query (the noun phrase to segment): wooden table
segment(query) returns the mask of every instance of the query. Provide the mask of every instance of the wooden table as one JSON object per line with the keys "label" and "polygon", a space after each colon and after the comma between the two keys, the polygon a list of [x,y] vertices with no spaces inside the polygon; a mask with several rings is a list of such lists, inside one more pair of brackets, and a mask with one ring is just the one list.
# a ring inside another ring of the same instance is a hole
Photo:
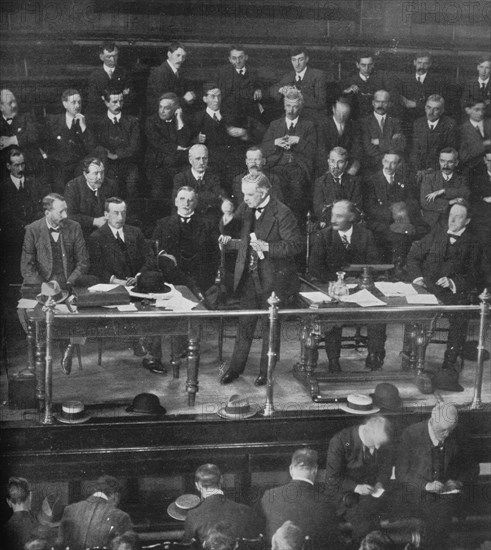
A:
{"label": "wooden table", "polygon": [[[106,338],[137,338],[143,336],[167,336],[188,335],[187,358],[187,375],[186,388],[189,406],[194,406],[196,394],[198,390],[200,319],[186,318],[186,312],[176,312],[163,310],[140,302],[134,302],[139,310],[135,312],[120,312],[114,308],[95,307],[79,309],[77,313],[62,313],[54,312],[50,329],[50,343],[54,340],[67,340],[73,338],[94,338],[100,340]],[[46,401],[46,366],[47,330],[46,313],[40,303],[34,309],[24,310],[27,329],[28,357],[28,367],[36,376],[36,396],[40,408],[44,408]],[[185,298],[198,303],[198,300],[186,286],[175,286]],[[172,355],[171,362],[174,377],[179,378],[180,356]],[[194,310],[206,311],[201,303]]]}

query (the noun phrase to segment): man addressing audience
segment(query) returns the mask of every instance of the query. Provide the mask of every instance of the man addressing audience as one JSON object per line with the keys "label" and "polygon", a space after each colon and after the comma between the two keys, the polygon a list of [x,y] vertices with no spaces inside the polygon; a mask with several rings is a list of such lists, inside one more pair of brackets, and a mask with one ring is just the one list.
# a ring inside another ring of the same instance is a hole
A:
{"label": "man addressing audience", "polygon": [[312,540],[313,548],[318,549],[335,550],[339,548],[338,531],[338,522],[335,507],[323,493],[321,485],[315,484],[318,470],[318,453],[314,450],[307,448],[295,450],[289,469],[291,480],[288,484],[270,489],[265,492],[259,504],[259,512],[265,523],[265,534],[267,542],[271,541],[277,530],[281,528],[286,521],[291,521],[300,529],[304,537],[307,536]]}

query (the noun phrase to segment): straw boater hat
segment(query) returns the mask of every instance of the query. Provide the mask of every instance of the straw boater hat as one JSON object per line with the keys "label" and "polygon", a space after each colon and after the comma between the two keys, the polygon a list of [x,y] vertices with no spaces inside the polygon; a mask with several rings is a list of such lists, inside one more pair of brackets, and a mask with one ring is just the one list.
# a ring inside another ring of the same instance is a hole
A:
{"label": "straw boater hat", "polygon": [[84,404],[80,401],[73,400],[62,403],[61,413],[57,415],[57,418],[60,422],[68,424],[76,424],[86,422],[91,417],[86,414],[84,407]]}
{"label": "straw boater hat", "polygon": [[198,506],[201,501],[197,495],[191,494],[184,494],[177,498],[174,502],[169,505],[167,509],[167,513],[173,518],[181,521],[185,521],[188,511]]}
{"label": "straw boater hat", "polygon": [[239,394],[235,394],[230,397],[226,406],[218,410],[218,415],[223,418],[233,420],[238,420],[248,418],[254,416],[259,411],[260,407],[258,404],[250,404],[248,398],[241,398]]}
{"label": "straw boater hat", "polygon": [[361,415],[366,415],[376,413],[380,411],[379,407],[374,406],[372,397],[362,394],[357,393],[348,395],[346,404],[340,404],[339,407],[344,411],[352,414]]}
{"label": "straw boater hat", "polygon": [[36,300],[44,305],[50,297],[55,303],[60,303],[64,301],[68,296],[68,291],[62,290],[58,282],[54,280],[42,283],[41,288],[41,293],[36,296]]}

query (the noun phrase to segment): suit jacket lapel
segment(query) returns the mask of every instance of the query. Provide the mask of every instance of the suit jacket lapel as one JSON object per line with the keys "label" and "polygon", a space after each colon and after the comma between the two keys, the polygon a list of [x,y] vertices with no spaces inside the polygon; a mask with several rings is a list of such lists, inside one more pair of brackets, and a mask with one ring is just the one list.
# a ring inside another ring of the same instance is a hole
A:
{"label": "suit jacket lapel", "polygon": [[257,239],[266,240],[274,224],[275,219],[274,214],[276,211],[276,206],[270,198],[270,203],[266,207],[264,211],[260,226],[260,237],[259,234]]}
{"label": "suit jacket lapel", "polygon": [[43,250],[46,252],[46,256],[51,270],[52,269],[53,263],[51,243],[50,233],[45,219],[44,217],[41,221],[40,231],[39,246],[38,250]]}

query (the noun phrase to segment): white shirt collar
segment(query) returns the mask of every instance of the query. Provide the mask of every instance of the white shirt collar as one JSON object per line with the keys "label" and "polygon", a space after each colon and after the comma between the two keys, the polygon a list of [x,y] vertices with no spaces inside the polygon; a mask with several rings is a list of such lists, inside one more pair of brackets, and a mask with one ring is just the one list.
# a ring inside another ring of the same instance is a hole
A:
{"label": "white shirt collar", "polygon": [[24,177],[20,178],[18,178],[10,174],[10,177],[12,181],[18,190],[20,189],[21,183],[22,181],[22,184],[25,180],[25,178]]}
{"label": "white shirt collar", "polygon": [[334,116],[332,118],[338,130],[339,133],[342,130],[344,130],[345,124],[346,123],[340,123],[336,120]]}
{"label": "white shirt collar", "polygon": [[346,231],[337,230],[340,236],[342,235],[346,236],[346,237],[350,243],[353,231],[353,226],[352,226]]}
{"label": "white shirt collar", "polygon": [[[6,117],[3,115],[2,114],[3,119],[7,122],[7,124],[11,125],[15,116],[13,117]],[[8,119],[10,118],[11,120],[9,121]]]}
{"label": "white shirt collar", "polygon": [[93,497],[101,498],[107,501],[109,500],[106,494],[100,491],[98,491],[92,494]]}
{"label": "white shirt collar", "polygon": [[122,115],[121,111],[119,114],[114,114],[107,110],[107,116],[110,120],[112,123],[115,117],[119,123],[120,120]]}
{"label": "white shirt collar", "polygon": [[295,81],[300,77],[303,81],[307,68],[309,67],[305,67],[305,69],[303,71],[299,72],[295,72]]}
{"label": "white shirt collar", "polygon": [[457,231],[453,231],[447,230],[447,234],[450,233],[453,235],[461,236],[465,231],[466,230],[466,226],[464,226],[461,230]]}
{"label": "white shirt collar", "polygon": [[424,83],[425,80],[428,73],[427,72],[422,75],[416,74],[416,80],[420,81]]}
{"label": "white shirt collar", "polygon": [[199,178],[204,178],[206,172],[199,173],[194,170],[194,168],[191,168],[191,170],[193,177],[197,180]]}
{"label": "white shirt collar", "polygon": [[220,111],[214,111],[207,107],[206,109],[206,113],[213,119],[216,114],[216,116],[220,122],[222,118]]}
{"label": "white shirt collar", "polygon": [[72,115],[67,112],[65,112],[65,116],[66,124],[69,129],[71,129],[72,123],[73,125],[74,118]]}
{"label": "white shirt collar", "polygon": [[61,231],[61,226],[55,227],[49,222],[47,218],[45,218],[48,229],[52,228],[53,229],[58,230],[56,231]]}
{"label": "white shirt collar", "polygon": [[247,69],[245,65],[242,69],[235,69],[235,72],[236,70],[237,74],[240,74],[242,70],[243,71],[243,75],[245,75],[247,73]]}
{"label": "white shirt collar", "polygon": [[470,119],[469,118],[470,123],[476,128],[478,128],[482,130],[483,131],[484,126],[482,121],[477,122]]}
{"label": "white shirt collar", "polygon": [[296,481],[302,481],[310,484],[313,486],[314,486],[314,482],[309,479],[300,476],[296,476],[291,478],[293,479],[291,480]]}
{"label": "white shirt collar", "polygon": [[433,445],[433,446],[437,446],[441,443],[440,442],[436,437],[436,435],[435,435],[430,422],[428,422],[428,432]]}
{"label": "white shirt collar", "polygon": [[174,74],[177,74],[178,70],[170,61],[171,60],[167,59],[167,62]]}
{"label": "white shirt collar", "polygon": [[374,113],[373,113],[378,122],[380,123],[381,120],[383,120],[385,121],[387,117],[387,114],[383,115],[381,115],[377,113],[374,110]]}
{"label": "white shirt collar", "polygon": [[116,237],[117,239],[117,234],[119,233],[121,239],[124,241],[124,235],[123,228],[117,229],[113,228],[108,222],[108,226],[112,233],[115,239]]}
{"label": "white shirt collar", "polygon": [[256,208],[263,208],[269,204],[271,196],[268,194],[266,198],[258,205],[257,206]]}
{"label": "white shirt collar", "polygon": [[440,118],[435,121],[432,122],[428,120],[427,121],[428,126],[431,130],[431,127],[436,127],[438,125]]}
{"label": "white shirt collar", "polygon": [[366,81],[370,78],[366,76],[361,74],[360,72],[359,75],[359,76],[361,80],[366,82]]}
{"label": "white shirt collar", "polygon": [[203,494],[204,499],[214,495],[224,495],[223,491],[220,489],[206,489],[204,496]]}
{"label": "white shirt collar", "polygon": [[395,184],[395,174],[391,175],[387,174],[383,169],[383,174],[389,184],[392,177]]}
{"label": "white shirt collar", "polygon": [[88,181],[86,179],[86,183],[90,191],[94,193],[95,192],[100,190],[98,189],[96,189],[92,188]]}
{"label": "white shirt collar", "polygon": [[449,181],[453,176],[454,172],[453,171],[450,175],[443,173],[445,172],[440,171],[443,179],[446,181]]}
{"label": "white shirt collar", "polygon": [[489,76],[486,80],[483,80],[479,77],[478,79],[479,85],[485,84],[486,86],[489,82],[490,78]]}
{"label": "white shirt collar", "polygon": [[297,116],[296,118],[292,120],[286,117],[285,118],[286,124],[288,129],[292,124],[293,124],[295,128],[298,122],[299,117]]}
{"label": "white shirt collar", "polygon": [[108,67],[107,65],[103,64],[103,69],[109,77],[111,77],[115,70],[115,68]]}

